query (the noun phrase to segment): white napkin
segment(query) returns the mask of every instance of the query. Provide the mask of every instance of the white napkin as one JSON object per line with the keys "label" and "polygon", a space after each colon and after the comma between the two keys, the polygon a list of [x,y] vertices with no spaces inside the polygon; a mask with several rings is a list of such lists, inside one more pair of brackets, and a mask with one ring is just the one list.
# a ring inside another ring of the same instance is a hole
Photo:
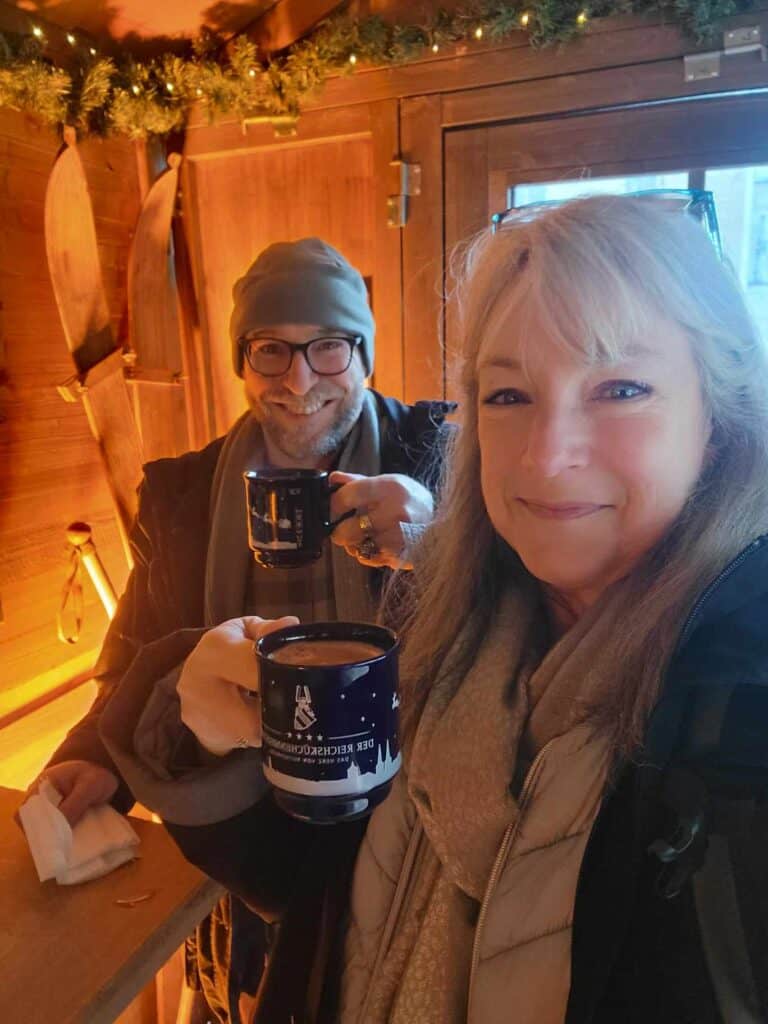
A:
{"label": "white napkin", "polygon": [[100,877],[137,855],[135,851],[140,839],[126,819],[109,805],[103,804],[89,809],[73,829],[57,808],[63,797],[48,780],[42,780],[37,793],[29,798],[19,809],[19,815],[41,883],[54,877],[59,884],[70,885]]}

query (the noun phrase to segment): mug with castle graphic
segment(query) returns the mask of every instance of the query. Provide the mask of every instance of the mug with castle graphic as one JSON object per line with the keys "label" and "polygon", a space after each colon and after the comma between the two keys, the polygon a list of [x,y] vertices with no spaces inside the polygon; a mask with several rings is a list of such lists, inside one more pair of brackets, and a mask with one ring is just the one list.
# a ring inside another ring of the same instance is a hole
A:
{"label": "mug with castle graphic", "polygon": [[262,748],[264,777],[273,785],[276,802],[288,813],[301,820],[321,824],[350,820],[367,815],[387,795],[401,762],[398,734],[398,643],[396,635],[386,628],[366,623],[333,622],[290,626],[267,635],[256,642],[262,721]]}

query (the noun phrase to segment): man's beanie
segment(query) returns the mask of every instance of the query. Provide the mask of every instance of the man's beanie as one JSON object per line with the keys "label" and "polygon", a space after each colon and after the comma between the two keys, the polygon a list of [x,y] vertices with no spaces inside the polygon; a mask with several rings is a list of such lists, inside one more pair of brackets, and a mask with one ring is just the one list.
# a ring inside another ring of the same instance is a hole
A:
{"label": "man's beanie", "polygon": [[306,238],[298,241],[274,243],[265,249],[233,288],[233,308],[230,323],[234,369],[238,376],[243,376],[243,355],[238,341],[248,332],[281,324],[304,324],[337,329],[362,336],[361,355],[366,374],[370,376],[373,366],[375,325],[368,302],[367,290],[362,277],[337,250],[318,238]]}

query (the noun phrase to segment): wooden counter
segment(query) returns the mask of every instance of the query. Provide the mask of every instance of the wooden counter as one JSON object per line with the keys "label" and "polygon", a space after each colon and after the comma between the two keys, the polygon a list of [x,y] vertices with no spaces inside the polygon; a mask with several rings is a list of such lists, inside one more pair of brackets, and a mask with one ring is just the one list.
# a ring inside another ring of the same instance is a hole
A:
{"label": "wooden counter", "polygon": [[[0,786],[0,1005],[8,1018],[26,1024],[111,1024],[183,941],[221,896],[221,888],[186,862],[162,826],[131,818],[131,823],[140,837],[140,858],[95,881],[73,886],[59,886],[54,880],[40,884],[23,832],[12,819],[23,794]],[[119,905],[116,900],[132,900],[147,894],[151,897],[128,907]]]}

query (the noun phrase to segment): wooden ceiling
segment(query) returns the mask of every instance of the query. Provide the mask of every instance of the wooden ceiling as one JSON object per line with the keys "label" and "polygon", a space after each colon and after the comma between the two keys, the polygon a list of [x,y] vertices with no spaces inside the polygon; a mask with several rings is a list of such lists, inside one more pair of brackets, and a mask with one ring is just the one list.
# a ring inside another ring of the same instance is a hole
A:
{"label": "wooden ceiling", "polygon": [[140,45],[146,40],[166,40],[195,36],[205,26],[227,34],[253,26],[272,50],[287,45],[304,34],[318,21],[339,5],[339,0],[211,0],[87,0],[0,0],[0,8],[16,7],[17,12],[22,11],[29,15],[31,24],[35,19],[57,25],[66,30],[79,30],[104,44]]}
{"label": "wooden ceiling", "polygon": [[116,41],[130,35],[142,38],[162,36],[195,36],[204,24],[227,32],[240,30],[276,4],[277,0],[113,0],[106,2],[102,0],[8,0],[15,6],[35,16],[68,29],[80,29],[95,38],[110,37]]}

